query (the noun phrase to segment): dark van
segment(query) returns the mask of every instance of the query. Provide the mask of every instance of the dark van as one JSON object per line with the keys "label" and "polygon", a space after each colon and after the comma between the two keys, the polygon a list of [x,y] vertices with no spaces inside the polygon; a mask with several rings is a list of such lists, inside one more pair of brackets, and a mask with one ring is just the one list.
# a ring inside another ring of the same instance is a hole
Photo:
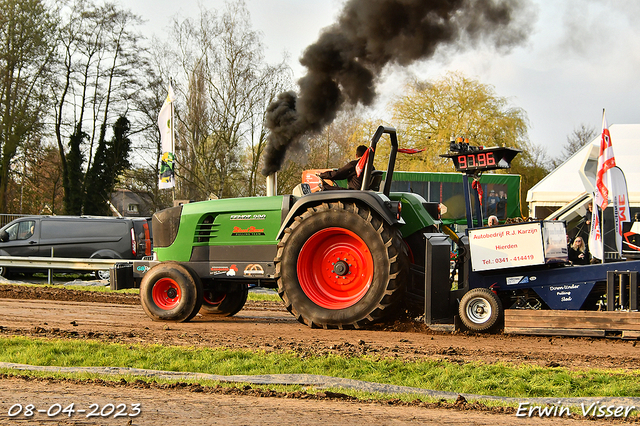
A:
{"label": "dark van", "polygon": [[[35,216],[16,219],[0,229],[0,256],[22,256],[81,258],[118,259],[139,259],[152,254],[151,225],[151,218],[130,218],[75,216]],[[101,279],[108,279],[108,271],[96,271],[96,276]],[[7,276],[7,268],[0,266],[0,275]]]}

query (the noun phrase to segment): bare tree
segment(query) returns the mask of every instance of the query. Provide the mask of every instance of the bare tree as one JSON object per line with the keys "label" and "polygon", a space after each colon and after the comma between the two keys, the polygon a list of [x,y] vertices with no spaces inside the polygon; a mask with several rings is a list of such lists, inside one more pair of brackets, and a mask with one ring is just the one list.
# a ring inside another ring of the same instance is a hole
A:
{"label": "bare tree", "polygon": [[[142,88],[137,72],[146,66],[144,52],[139,45],[140,37],[134,30],[143,21],[129,11],[121,9],[114,3],[95,4],[88,0],[77,0],[65,10],[59,38],[61,58],[59,69],[60,81],[53,88],[53,95],[56,101],[55,134],[62,165],[65,200],[65,211],[72,214],[81,214],[85,201],[85,179],[91,168],[95,150],[106,143],[106,133],[110,123],[128,111],[130,98]],[[69,140],[68,148],[64,145]]]}
{"label": "bare tree", "polygon": [[47,102],[44,90],[53,54],[52,39],[53,41],[55,25],[43,1],[39,0],[0,0],[0,60],[0,145],[1,149],[0,168],[0,211],[6,211],[7,203],[7,192],[12,161],[19,147],[29,138],[36,138],[42,128]]}
{"label": "bare tree", "polygon": [[559,165],[578,151],[588,143],[592,141],[597,134],[596,128],[581,123],[579,127],[575,128],[571,134],[567,136],[567,140],[563,147],[562,153],[555,162]]}
{"label": "bare tree", "polygon": [[255,194],[258,186],[256,176],[264,146],[266,132],[262,127],[264,111],[269,102],[287,83],[287,68],[282,64],[271,66],[265,63],[259,33],[252,29],[249,15],[243,0],[227,4],[221,15],[203,8],[198,19],[175,20],[169,43],[162,47],[164,56],[175,60],[164,60],[165,67],[159,74],[175,77],[178,100],[176,105],[177,133],[176,155],[179,198],[202,199],[210,196],[223,197]]}
{"label": "bare tree", "polygon": [[158,186],[159,166],[162,150],[160,142],[160,132],[157,124],[158,114],[167,95],[167,85],[156,72],[157,66],[150,65],[143,77],[144,85],[147,89],[131,100],[133,107],[139,113],[132,116],[132,134],[137,133],[138,137],[132,151],[136,154],[132,160],[132,169],[126,173],[126,179],[122,180],[121,186],[140,194],[145,194],[150,200],[153,211],[171,206],[172,191],[159,190]]}
{"label": "bare tree", "polygon": [[21,145],[15,158],[12,174],[20,179],[12,179],[9,184],[7,202],[7,211],[25,214],[55,214],[60,212],[62,207],[62,177],[59,162],[59,156],[55,147],[42,142],[39,138],[27,142]]}
{"label": "bare tree", "polygon": [[291,85],[291,71],[283,62],[274,66],[268,65],[267,74],[272,77],[267,79],[259,90],[259,99],[256,103],[256,108],[253,109],[249,122],[250,128],[248,132],[249,144],[245,161],[249,165],[248,170],[247,185],[242,192],[246,195],[250,196],[254,196],[265,192],[263,177],[260,172],[263,166],[262,158],[267,144],[268,129],[265,126],[267,106],[272,103],[276,96]]}

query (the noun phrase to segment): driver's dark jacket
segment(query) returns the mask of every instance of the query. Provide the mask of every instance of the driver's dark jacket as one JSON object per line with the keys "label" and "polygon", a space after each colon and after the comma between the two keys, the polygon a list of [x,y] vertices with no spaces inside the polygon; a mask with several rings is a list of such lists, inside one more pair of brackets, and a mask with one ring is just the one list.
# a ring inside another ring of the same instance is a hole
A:
{"label": "driver's dark jacket", "polygon": [[362,181],[362,176],[357,176],[356,170],[356,166],[359,160],[360,159],[356,159],[349,162],[338,170],[324,172],[319,174],[319,178],[333,180],[333,181],[337,180],[348,179],[348,188],[357,190],[361,189]]}

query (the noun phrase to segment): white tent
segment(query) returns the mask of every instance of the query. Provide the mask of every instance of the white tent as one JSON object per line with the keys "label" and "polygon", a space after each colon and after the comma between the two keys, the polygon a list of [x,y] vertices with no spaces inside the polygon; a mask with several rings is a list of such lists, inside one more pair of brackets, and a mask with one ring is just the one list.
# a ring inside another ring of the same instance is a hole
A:
{"label": "white tent", "polygon": [[[540,218],[544,218],[553,212],[569,203],[586,192],[593,192],[601,135],[598,130],[598,135],[591,143],[586,145],[534,186],[528,191],[526,200],[529,206],[530,216]],[[610,133],[617,166],[625,173],[628,189],[630,207],[640,207],[640,124],[614,124],[609,126]]]}

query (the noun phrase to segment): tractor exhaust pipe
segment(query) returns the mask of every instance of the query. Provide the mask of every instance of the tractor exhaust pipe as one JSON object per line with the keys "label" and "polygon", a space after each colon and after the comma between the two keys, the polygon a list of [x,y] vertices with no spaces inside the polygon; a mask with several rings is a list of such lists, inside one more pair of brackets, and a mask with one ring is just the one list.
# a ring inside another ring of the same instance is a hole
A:
{"label": "tractor exhaust pipe", "polygon": [[266,178],[266,195],[269,196],[273,196],[277,195],[277,173],[269,174]]}

